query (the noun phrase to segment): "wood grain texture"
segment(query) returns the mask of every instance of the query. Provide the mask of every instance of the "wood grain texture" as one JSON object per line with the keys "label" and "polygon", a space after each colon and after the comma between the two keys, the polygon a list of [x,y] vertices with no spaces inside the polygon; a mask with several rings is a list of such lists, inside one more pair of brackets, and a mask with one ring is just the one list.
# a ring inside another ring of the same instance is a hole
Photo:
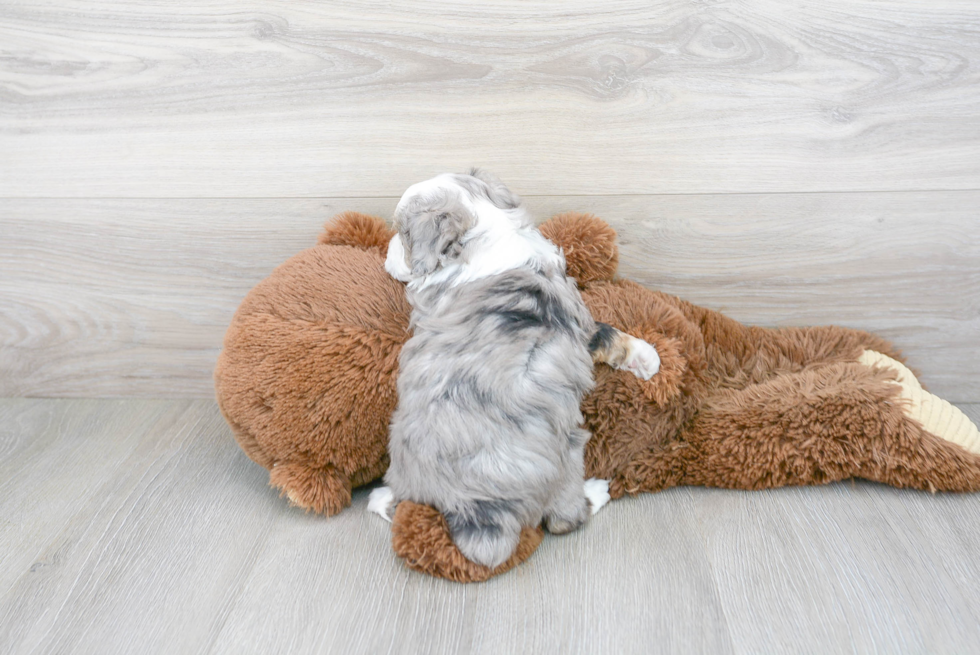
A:
{"label": "wood grain texture", "polygon": [[[59,562],[70,552],[74,544],[67,542],[43,555],[33,548],[40,540],[55,539],[88,501],[102,502],[110,478],[139,446],[147,431],[156,423],[169,428],[182,413],[182,403],[170,403],[164,407],[139,405],[133,412],[124,407],[79,400],[57,404],[0,401],[0,422],[3,426],[0,438],[0,521],[4,525],[2,547],[0,551],[0,589],[9,589],[26,569],[36,574]],[[63,471],[67,465],[73,472],[71,489],[66,489],[62,477],[51,472]],[[113,435],[111,443],[100,444],[93,437],[107,432]],[[17,627],[3,622],[3,630]]]}
{"label": "wood grain texture", "polygon": [[291,255],[314,244],[323,221],[347,206],[319,200],[248,201],[68,201],[7,201],[0,210],[0,230],[6,237],[0,244],[0,296],[4,310],[0,315],[0,395],[149,396],[211,396],[211,374],[224,331],[245,293]]}
{"label": "wood grain texture", "polygon": [[[0,649],[4,652],[201,652],[219,630],[234,595],[265,537],[278,505],[265,488],[266,474],[234,463],[244,455],[226,439],[226,426],[212,403],[183,401],[114,403],[79,401],[70,404],[14,403],[12,407],[36,421],[46,413],[60,418],[42,449],[52,461],[47,469],[17,476],[4,493],[2,509],[26,507],[20,520],[0,533],[1,550],[14,552],[13,564],[5,570],[0,592]],[[75,444],[74,457],[59,457],[65,443]],[[73,418],[80,406],[89,423],[77,426]],[[16,456],[4,464],[13,468],[26,461]]]}
{"label": "wood grain texture", "polygon": [[292,197],[391,196],[433,173],[482,164],[535,195],[959,189],[980,188],[980,68],[980,6],[971,0],[787,1],[779,0],[614,0],[598,10],[594,2],[409,2],[217,1],[190,6],[136,0],[126,2],[63,0],[56,2],[5,1],[0,13],[0,194],[4,197]]}
{"label": "wood grain texture", "polygon": [[[217,200],[0,200],[0,367],[0,396],[211,397],[211,372],[233,312],[248,290],[294,253],[313,244],[323,221],[349,208],[390,216],[396,199],[341,199]],[[932,390],[953,401],[980,401],[980,222],[976,217],[980,191],[856,194],[732,194],[689,196],[531,197],[526,200],[537,218],[572,209],[595,212],[619,231],[622,252],[621,275],[751,323],[774,326],[836,323],[878,332],[903,348]]]}
{"label": "wood grain texture", "polygon": [[[980,527],[978,494],[934,495],[861,482],[755,492],[683,488],[613,502],[576,534],[548,538],[526,564],[485,584],[461,585],[423,576],[404,568],[391,551],[389,526],[366,510],[366,491],[355,492],[352,508],[329,520],[291,509],[266,486],[266,472],[239,452],[213,401],[6,399],[0,405],[0,651],[12,654],[67,652],[82,654],[185,653],[563,653],[971,652],[980,638],[980,552],[975,537]],[[980,404],[962,407],[975,420],[980,420]]]}

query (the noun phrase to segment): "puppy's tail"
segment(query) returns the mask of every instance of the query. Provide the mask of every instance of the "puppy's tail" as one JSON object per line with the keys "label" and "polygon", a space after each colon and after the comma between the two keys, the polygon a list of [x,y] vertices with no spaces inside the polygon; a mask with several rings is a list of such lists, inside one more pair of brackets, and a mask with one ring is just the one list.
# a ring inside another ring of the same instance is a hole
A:
{"label": "puppy's tail", "polygon": [[470,561],[493,569],[508,560],[517,548],[521,533],[521,523],[513,510],[506,501],[490,501],[476,500],[454,511],[448,511],[444,513],[452,539],[462,554]]}

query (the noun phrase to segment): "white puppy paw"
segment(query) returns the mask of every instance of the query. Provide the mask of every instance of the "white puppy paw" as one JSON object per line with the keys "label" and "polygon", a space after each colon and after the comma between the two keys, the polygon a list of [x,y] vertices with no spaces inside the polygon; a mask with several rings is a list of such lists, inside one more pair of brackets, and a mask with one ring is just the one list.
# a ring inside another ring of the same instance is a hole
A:
{"label": "white puppy paw", "polygon": [[590,504],[591,510],[591,514],[594,515],[604,506],[609,502],[611,498],[608,491],[610,483],[606,480],[592,478],[584,482],[584,489],[585,495]]}
{"label": "white puppy paw", "polygon": [[660,358],[655,348],[651,344],[631,336],[627,357],[617,368],[634,373],[637,377],[648,380],[660,370]]}
{"label": "white puppy paw", "polygon": [[377,514],[387,521],[391,522],[391,517],[389,513],[394,500],[393,493],[389,487],[378,487],[370,492],[367,510]]}

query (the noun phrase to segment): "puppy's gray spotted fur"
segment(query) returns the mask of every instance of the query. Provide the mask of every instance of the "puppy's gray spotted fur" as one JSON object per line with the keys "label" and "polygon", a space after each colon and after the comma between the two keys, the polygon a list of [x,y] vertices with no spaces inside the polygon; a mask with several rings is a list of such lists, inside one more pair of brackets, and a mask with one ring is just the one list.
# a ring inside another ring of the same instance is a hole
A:
{"label": "puppy's gray spotted fur", "polygon": [[[437,507],[446,517],[454,542],[468,559],[493,568],[508,559],[517,544],[522,526],[536,526],[543,520],[551,532],[567,532],[581,525],[590,513],[583,489],[583,452],[590,433],[581,428],[580,400],[594,386],[589,343],[597,327],[562,265],[534,263],[460,283],[452,278],[428,285],[407,286],[414,333],[401,352],[398,382],[399,402],[390,426],[391,464],[385,477],[396,502],[405,498]],[[519,204],[519,198],[491,177],[476,170],[475,176],[455,176],[459,184],[401,202],[396,221],[413,276],[431,274],[465,255],[465,235],[478,221],[460,194],[485,198],[520,222],[519,229],[536,233]]]}

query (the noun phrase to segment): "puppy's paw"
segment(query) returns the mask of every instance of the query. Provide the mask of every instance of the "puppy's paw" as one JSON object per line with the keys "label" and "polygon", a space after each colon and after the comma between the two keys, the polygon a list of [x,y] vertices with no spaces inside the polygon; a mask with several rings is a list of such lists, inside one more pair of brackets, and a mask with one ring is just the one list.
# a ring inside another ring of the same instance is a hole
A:
{"label": "puppy's paw", "polygon": [[587,520],[589,516],[589,506],[585,499],[581,499],[581,503],[578,507],[571,511],[567,508],[560,513],[553,512],[545,515],[544,520],[544,524],[547,530],[552,534],[558,535],[570,533],[583,525]]}
{"label": "puppy's paw", "polygon": [[648,380],[660,370],[660,358],[655,348],[651,344],[631,336],[626,358],[617,368],[621,370],[626,370],[634,373],[637,377]]}
{"label": "puppy's paw", "polygon": [[545,527],[551,534],[565,534],[573,531],[585,524],[590,515],[589,501],[578,485],[567,487],[553,502],[551,506],[544,512],[543,521]]}
{"label": "puppy's paw", "polygon": [[584,492],[590,506],[591,515],[595,515],[598,511],[610,501],[611,497],[609,493],[609,481],[601,479],[592,478],[584,482]]}
{"label": "puppy's paw", "polygon": [[391,522],[391,512],[394,499],[393,493],[389,487],[378,487],[371,491],[367,508],[369,512],[375,513],[382,517],[386,521]]}

